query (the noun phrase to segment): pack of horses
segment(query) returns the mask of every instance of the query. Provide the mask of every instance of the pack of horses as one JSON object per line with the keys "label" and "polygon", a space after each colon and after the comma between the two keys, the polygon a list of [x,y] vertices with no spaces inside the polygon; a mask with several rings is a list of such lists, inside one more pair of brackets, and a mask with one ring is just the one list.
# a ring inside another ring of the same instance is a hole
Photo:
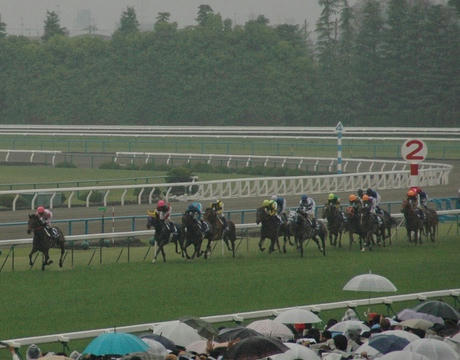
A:
{"label": "pack of horses", "polygon": [[[329,237],[329,245],[342,247],[342,234],[348,234],[350,249],[358,236],[359,248],[363,251],[378,246],[391,245],[392,229],[396,224],[396,220],[384,210],[379,219],[367,206],[347,207],[343,213],[334,205],[324,205],[322,217],[327,220],[327,226],[322,220],[316,220],[316,227],[309,217],[298,211],[291,211],[288,216],[282,217],[267,214],[263,207],[256,209],[256,223],[261,225],[258,247],[263,253],[265,239],[269,239],[270,243],[268,253],[276,251],[287,253],[287,245],[294,246],[302,258],[304,255],[304,245],[313,240],[322,254],[326,256],[326,238]],[[227,220],[227,227],[213,208],[207,208],[203,215],[204,226],[189,212],[184,212],[180,223],[168,223],[160,219],[158,211],[149,212],[147,227],[155,229],[155,241],[157,248],[152,262],[156,262],[158,255],[161,254],[164,262],[166,261],[164,246],[170,243],[175,244],[175,252],[188,260],[203,256],[207,259],[220,239],[235,258],[237,247],[236,227],[233,221]],[[54,236],[36,214],[29,215],[27,233],[33,232],[32,250],[29,255],[29,265],[34,266],[33,254],[39,251],[43,254],[41,270],[53,263],[49,256],[49,248],[60,248],[59,266],[62,267],[65,256],[65,238],[60,228],[54,227],[55,231]],[[426,207],[418,208],[409,201],[403,200],[401,209],[404,219],[408,241],[415,244],[422,244],[422,234],[434,242],[437,234],[438,218],[436,211]],[[281,236],[284,241],[281,248],[279,241]],[[188,253],[191,245],[193,252]]]}

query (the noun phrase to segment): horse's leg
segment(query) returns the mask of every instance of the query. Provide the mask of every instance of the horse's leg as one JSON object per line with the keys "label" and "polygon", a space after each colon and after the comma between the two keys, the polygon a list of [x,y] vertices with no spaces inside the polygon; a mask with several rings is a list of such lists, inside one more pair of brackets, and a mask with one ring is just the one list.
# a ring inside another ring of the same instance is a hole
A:
{"label": "horse's leg", "polygon": [[262,252],[266,249],[263,246],[263,245],[265,238],[263,234],[261,232],[259,243],[258,245],[261,252],[262,250]]}
{"label": "horse's leg", "polygon": [[61,250],[59,262],[59,267],[63,268],[63,260],[65,252],[65,247],[63,242],[62,241],[60,246]]}
{"label": "horse's leg", "polygon": [[32,267],[34,264],[32,260],[32,256],[36,251],[37,253],[38,249],[34,247],[33,247],[30,253],[29,254],[29,265]]}

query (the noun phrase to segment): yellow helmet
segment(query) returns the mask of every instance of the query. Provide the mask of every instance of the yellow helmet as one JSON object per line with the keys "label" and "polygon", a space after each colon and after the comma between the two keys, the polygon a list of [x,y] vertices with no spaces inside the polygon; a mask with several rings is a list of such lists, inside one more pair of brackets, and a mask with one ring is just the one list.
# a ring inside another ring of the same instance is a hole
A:
{"label": "yellow helmet", "polygon": [[262,206],[266,207],[270,205],[270,200],[267,199],[263,201]]}
{"label": "yellow helmet", "polygon": [[329,201],[330,200],[333,200],[335,197],[336,196],[332,193],[331,192],[328,196]]}

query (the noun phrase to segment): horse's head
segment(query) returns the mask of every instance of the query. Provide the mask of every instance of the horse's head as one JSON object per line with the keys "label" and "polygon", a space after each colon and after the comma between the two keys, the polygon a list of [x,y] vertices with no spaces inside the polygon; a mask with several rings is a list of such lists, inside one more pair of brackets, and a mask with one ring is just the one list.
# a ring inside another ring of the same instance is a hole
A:
{"label": "horse's head", "polygon": [[262,207],[258,207],[256,211],[256,224],[258,224],[262,222],[263,221],[265,214],[266,216],[265,209]]}
{"label": "horse's head", "polygon": [[203,216],[204,220],[211,223],[215,223],[217,219],[217,215],[216,211],[212,208],[206,208],[206,209]]}
{"label": "horse's head", "polygon": [[29,214],[28,224],[27,233],[29,234],[33,231],[37,230],[39,228],[43,227],[43,225],[41,222],[40,218],[35,214]]}
{"label": "horse's head", "polygon": [[155,210],[153,211],[147,211],[148,217],[147,224],[147,228],[150,229],[151,227],[155,227],[157,224],[159,219],[159,215],[157,211]]}

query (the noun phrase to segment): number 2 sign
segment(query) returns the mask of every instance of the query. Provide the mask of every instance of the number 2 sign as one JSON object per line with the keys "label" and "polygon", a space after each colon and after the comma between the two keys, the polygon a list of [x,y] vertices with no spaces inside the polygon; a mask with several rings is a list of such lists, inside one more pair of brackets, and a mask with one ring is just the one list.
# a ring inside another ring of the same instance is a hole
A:
{"label": "number 2 sign", "polygon": [[403,159],[411,163],[417,163],[422,162],[426,158],[428,150],[426,144],[422,140],[418,139],[407,139],[403,144],[401,148],[401,154]]}

